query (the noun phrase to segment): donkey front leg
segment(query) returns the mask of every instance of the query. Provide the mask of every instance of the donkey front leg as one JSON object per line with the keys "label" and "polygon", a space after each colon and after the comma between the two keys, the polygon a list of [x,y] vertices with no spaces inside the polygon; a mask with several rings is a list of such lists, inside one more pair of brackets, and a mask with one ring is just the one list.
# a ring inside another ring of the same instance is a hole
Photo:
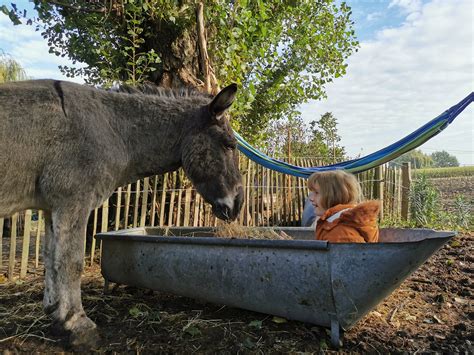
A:
{"label": "donkey front leg", "polygon": [[46,312],[51,314],[57,326],[70,333],[70,344],[77,348],[87,348],[94,347],[99,339],[96,324],[87,317],[83,309],[81,299],[81,276],[83,269],[84,250],[83,246],[85,241],[87,220],[89,211],[80,211],[72,209],[57,210],[53,211],[50,216],[46,214],[46,221],[45,266],[46,270],[45,281],[44,308]]}

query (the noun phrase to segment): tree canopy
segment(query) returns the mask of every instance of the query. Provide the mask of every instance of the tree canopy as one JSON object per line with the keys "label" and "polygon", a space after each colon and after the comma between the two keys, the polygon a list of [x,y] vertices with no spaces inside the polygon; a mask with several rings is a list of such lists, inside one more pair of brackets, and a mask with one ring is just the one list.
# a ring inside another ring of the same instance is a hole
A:
{"label": "tree canopy", "polygon": [[459,165],[458,159],[454,156],[443,150],[444,151],[438,151],[431,154],[431,158],[433,161],[433,166],[436,167],[458,167]]}
{"label": "tree canopy", "polygon": [[321,165],[343,161],[346,157],[346,153],[344,147],[339,144],[341,138],[338,133],[337,128],[337,120],[332,113],[328,112],[321,116],[320,120],[315,120],[307,124],[298,116],[287,120],[281,120],[272,122],[266,132],[265,145],[270,155],[284,157],[305,157],[317,159]]}
{"label": "tree canopy", "polygon": [[26,72],[18,62],[10,56],[4,53],[0,49],[0,83],[22,80],[26,80],[27,78]]}
{"label": "tree canopy", "polygon": [[423,168],[431,167],[433,165],[433,161],[430,156],[425,154],[420,150],[412,150],[391,161],[390,164],[393,165],[402,165],[403,163],[410,162],[412,167],[416,169]]}
{"label": "tree canopy", "polygon": [[[83,75],[87,83],[107,86],[117,81],[135,84],[144,81],[151,81],[161,86],[175,87],[184,85],[202,88],[210,76],[213,88],[233,82],[239,83],[241,90],[233,112],[238,119],[235,124],[241,133],[252,142],[262,138],[262,132],[269,121],[297,116],[297,106],[310,99],[319,99],[325,96],[325,85],[346,72],[346,59],[357,49],[350,9],[344,2],[337,6],[333,0],[218,0],[208,2],[155,0],[73,0],[69,1],[51,0],[33,0],[39,17],[33,18],[14,5],[0,7],[17,24],[22,18],[37,28],[48,42],[51,52],[61,56],[66,56],[75,63],[84,63],[86,67],[60,67],[67,76]],[[206,36],[200,36],[200,24]],[[202,13],[200,18],[199,5]]]}

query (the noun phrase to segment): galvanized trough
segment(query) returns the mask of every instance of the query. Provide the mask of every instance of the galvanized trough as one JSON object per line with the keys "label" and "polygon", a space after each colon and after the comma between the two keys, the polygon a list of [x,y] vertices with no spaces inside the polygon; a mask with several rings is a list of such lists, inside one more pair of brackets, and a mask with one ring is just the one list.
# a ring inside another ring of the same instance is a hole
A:
{"label": "galvanized trough", "polygon": [[107,285],[111,282],[162,291],[278,316],[331,328],[331,340],[334,346],[339,346],[340,331],[346,331],[386,297],[435,252],[453,236],[455,232],[441,232],[425,229],[382,229],[379,244],[336,244],[313,240],[315,232],[308,228],[273,228],[276,232],[283,231],[295,240],[267,240],[218,238],[213,236],[214,228],[153,228],[130,229],[100,234],[95,237],[102,242],[101,269]]}

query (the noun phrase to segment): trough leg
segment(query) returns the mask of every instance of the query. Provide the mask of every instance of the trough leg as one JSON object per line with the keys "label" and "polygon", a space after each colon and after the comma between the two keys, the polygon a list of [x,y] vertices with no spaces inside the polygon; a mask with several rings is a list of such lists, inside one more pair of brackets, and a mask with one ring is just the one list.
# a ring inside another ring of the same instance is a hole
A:
{"label": "trough leg", "polygon": [[110,282],[106,279],[104,279],[104,294],[106,295],[111,293],[110,288]]}
{"label": "trough leg", "polygon": [[340,345],[341,336],[341,332],[340,325],[338,321],[335,317],[331,317],[331,344],[335,349],[339,349]]}
{"label": "trough leg", "polygon": [[98,340],[97,328],[94,322],[87,317],[83,309],[81,299],[81,276],[83,269],[84,250],[83,245],[86,233],[86,224],[88,213],[84,211],[65,210],[57,210],[46,216],[45,271],[45,282],[44,307],[46,312],[51,314],[56,324],[64,330],[70,332],[70,344],[77,348],[89,348],[95,346]]}

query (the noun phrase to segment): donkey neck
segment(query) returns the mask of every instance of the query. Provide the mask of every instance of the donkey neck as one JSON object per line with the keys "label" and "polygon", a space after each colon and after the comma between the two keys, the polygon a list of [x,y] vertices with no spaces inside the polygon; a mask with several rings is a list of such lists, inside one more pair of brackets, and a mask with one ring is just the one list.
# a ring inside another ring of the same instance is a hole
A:
{"label": "donkey neck", "polygon": [[128,157],[128,167],[123,180],[130,181],[152,175],[160,174],[178,169],[181,165],[182,142],[184,137],[193,126],[192,115],[187,105],[172,99],[145,95],[138,95],[116,94],[120,101],[115,106],[117,120],[115,124],[116,131],[122,139],[125,151]]}

